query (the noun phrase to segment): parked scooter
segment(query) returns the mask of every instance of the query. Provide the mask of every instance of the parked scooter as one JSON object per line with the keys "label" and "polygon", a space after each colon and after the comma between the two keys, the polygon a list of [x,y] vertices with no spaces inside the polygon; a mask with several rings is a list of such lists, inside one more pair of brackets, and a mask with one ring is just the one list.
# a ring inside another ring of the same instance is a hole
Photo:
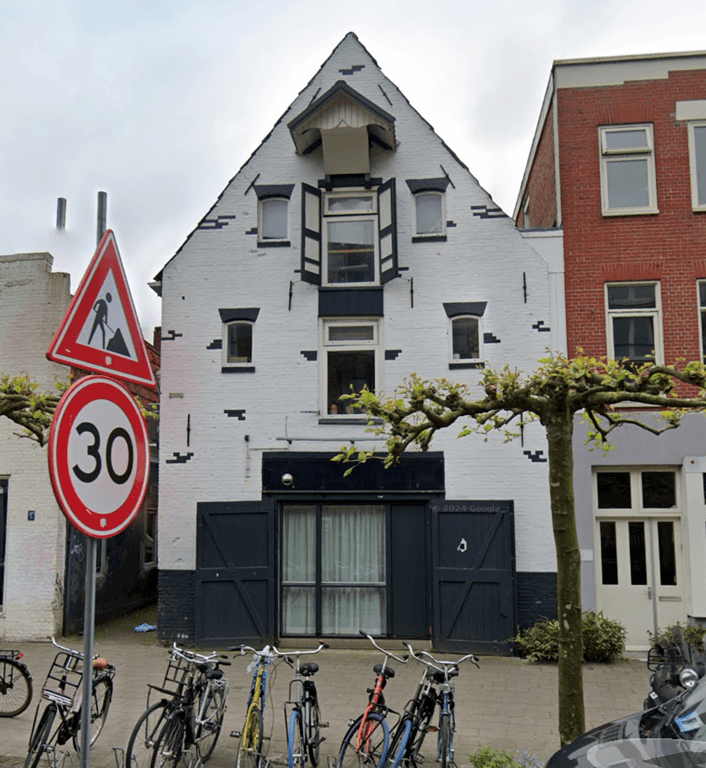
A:
{"label": "parked scooter", "polygon": [[644,701],[644,709],[658,707],[682,693],[693,688],[706,673],[706,654],[698,651],[684,640],[683,634],[678,626],[673,628],[671,641],[656,642],[651,648],[648,654],[647,666],[652,673],[650,677],[651,691]]}

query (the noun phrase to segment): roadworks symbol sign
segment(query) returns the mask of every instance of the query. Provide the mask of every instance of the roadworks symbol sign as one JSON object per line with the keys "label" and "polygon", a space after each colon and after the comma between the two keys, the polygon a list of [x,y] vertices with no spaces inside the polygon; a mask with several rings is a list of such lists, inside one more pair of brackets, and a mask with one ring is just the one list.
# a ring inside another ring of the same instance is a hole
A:
{"label": "roadworks symbol sign", "polygon": [[60,326],[47,352],[47,357],[51,360],[98,373],[106,374],[156,388],[156,381],[151,367],[113,232],[108,230],[103,237]]}

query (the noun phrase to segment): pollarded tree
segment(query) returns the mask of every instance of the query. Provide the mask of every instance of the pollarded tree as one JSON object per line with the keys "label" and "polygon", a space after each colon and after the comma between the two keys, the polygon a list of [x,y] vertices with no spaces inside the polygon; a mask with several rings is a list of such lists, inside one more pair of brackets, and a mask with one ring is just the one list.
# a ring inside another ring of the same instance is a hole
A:
{"label": "pollarded tree", "polygon": [[[540,360],[536,371],[525,375],[506,366],[501,370],[486,368],[481,380],[479,398],[473,398],[470,386],[442,379],[429,381],[412,374],[389,399],[367,390],[349,397],[372,418],[368,429],[385,438],[387,451],[385,462],[389,467],[412,444],[427,451],[436,433],[461,422],[460,436],[501,430],[512,440],[512,426],[538,419],[544,428],[548,444],[548,466],[552,523],[557,561],[557,607],[559,623],[559,734],[563,746],[585,732],[582,666],[583,656],[581,625],[580,562],[573,489],[573,434],[577,413],[589,422],[589,438],[603,448],[609,448],[609,434],[619,426],[632,425],[656,434],[677,427],[685,411],[706,409],[706,368],[699,362],[669,366],[650,363],[639,365],[585,356],[569,359],[560,355]],[[627,403],[657,408],[655,424],[614,409]],[[373,457],[374,453],[343,447],[335,460],[361,463]]]}
{"label": "pollarded tree", "polygon": [[22,432],[18,433],[20,437],[27,437],[37,442],[41,447],[45,445],[51,420],[62,393],[67,385],[57,384],[57,390],[55,394],[42,393],[38,391],[38,384],[26,374],[12,377],[8,374],[0,374],[0,417],[6,417],[22,428]]}

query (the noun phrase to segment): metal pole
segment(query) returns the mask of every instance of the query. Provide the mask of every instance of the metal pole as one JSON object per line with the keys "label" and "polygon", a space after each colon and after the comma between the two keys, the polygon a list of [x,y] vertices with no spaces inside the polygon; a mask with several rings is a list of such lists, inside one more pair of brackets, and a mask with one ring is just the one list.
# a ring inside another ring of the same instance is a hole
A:
{"label": "metal pole", "polygon": [[[96,578],[96,553],[97,549],[96,538],[84,536],[86,544],[85,602],[84,613],[84,656],[81,719],[81,768],[90,768],[90,720],[93,686],[93,667],[95,616]],[[105,192],[98,192],[97,230],[96,243],[100,243],[106,228],[107,196]]]}
{"label": "metal pole", "polygon": [[93,655],[94,641],[95,607],[96,579],[96,540],[91,537],[85,536],[86,548],[85,602],[84,619],[84,654],[82,700],[81,713],[81,767],[90,768],[90,717],[92,698]]}

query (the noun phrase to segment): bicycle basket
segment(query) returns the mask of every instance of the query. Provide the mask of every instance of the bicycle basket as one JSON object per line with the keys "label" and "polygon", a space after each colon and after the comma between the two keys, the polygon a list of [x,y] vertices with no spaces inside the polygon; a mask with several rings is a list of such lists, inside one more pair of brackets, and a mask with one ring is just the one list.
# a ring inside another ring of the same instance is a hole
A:
{"label": "bicycle basket", "polygon": [[178,694],[187,682],[193,671],[193,666],[194,662],[172,653],[165,675],[162,687],[166,690],[173,691]]}
{"label": "bicycle basket", "polygon": [[55,657],[46,679],[42,692],[42,697],[68,707],[72,707],[77,694],[80,693],[83,675],[83,659],[81,655],[60,651]]}

